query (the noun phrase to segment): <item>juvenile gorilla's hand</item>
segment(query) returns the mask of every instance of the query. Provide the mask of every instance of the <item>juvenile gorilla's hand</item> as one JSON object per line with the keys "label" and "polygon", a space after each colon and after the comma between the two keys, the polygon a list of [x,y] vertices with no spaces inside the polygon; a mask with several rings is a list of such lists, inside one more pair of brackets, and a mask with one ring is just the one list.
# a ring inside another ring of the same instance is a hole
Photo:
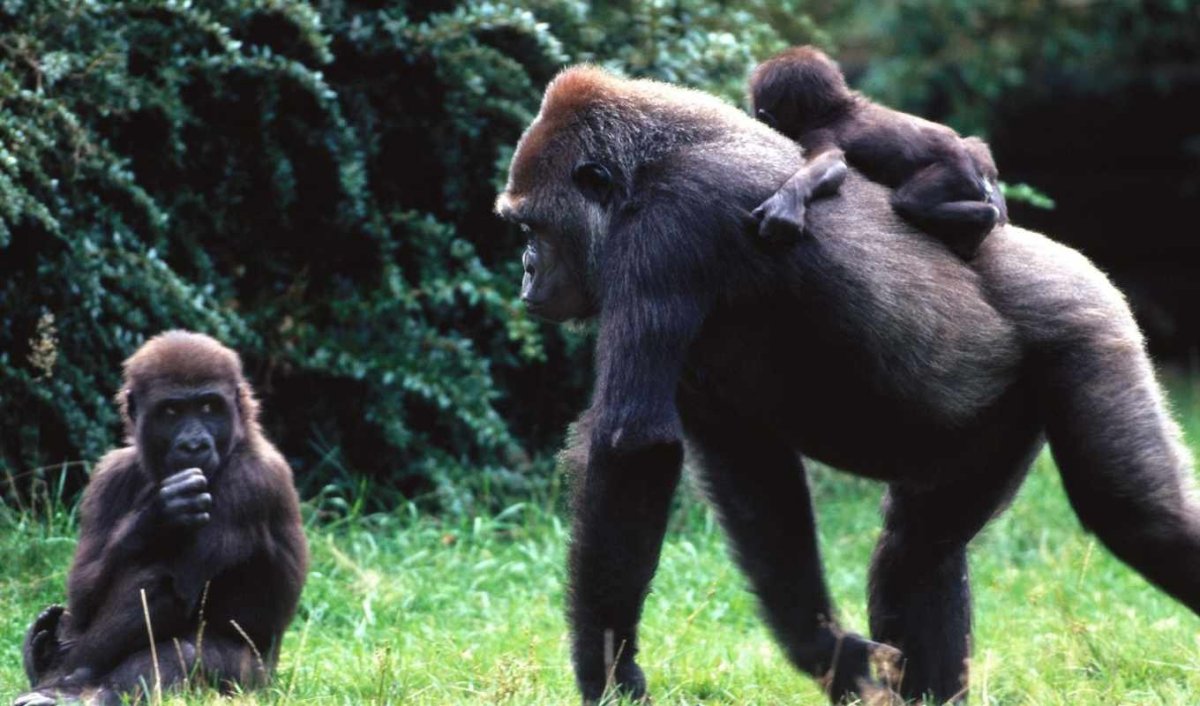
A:
{"label": "juvenile gorilla's hand", "polygon": [[212,506],[212,497],[208,490],[207,479],[199,468],[191,468],[179,472],[163,480],[158,492],[158,502],[163,520],[167,526],[185,529],[196,529],[208,523],[211,518],[209,512]]}

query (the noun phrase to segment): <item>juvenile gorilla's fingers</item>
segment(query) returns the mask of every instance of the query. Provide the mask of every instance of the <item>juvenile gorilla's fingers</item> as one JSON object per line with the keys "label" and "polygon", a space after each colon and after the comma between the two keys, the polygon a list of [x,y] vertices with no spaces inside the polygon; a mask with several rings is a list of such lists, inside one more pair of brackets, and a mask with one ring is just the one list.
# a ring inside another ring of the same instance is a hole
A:
{"label": "juvenile gorilla's fingers", "polygon": [[191,476],[178,481],[164,484],[160,492],[164,498],[168,499],[179,496],[192,495],[205,492],[208,486],[207,480],[202,474],[197,476]]}
{"label": "juvenile gorilla's fingers", "polygon": [[191,528],[199,527],[208,523],[211,518],[210,514],[206,512],[200,513],[191,513],[180,516],[179,523],[183,526]]}
{"label": "juvenile gorilla's fingers", "polygon": [[34,634],[30,641],[31,651],[39,658],[44,658],[47,654],[49,646],[50,648],[51,633],[46,630],[42,630]]}
{"label": "juvenile gorilla's fingers", "polygon": [[206,510],[212,507],[213,500],[212,496],[204,487],[197,491],[172,495],[165,499],[164,506],[169,511],[179,511],[188,510],[195,511]]}
{"label": "juvenile gorilla's fingers", "polygon": [[790,204],[783,202],[778,193],[758,208],[764,213],[760,223],[759,236],[771,243],[777,244],[794,242],[800,239],[804,229],[806,208],[802,202]]}
{"label": "juvenile gorilla's fingers", "polygon": [[165,506],[165,510],[170,514],[177,514],[181,515],[190,514],[197,514],[209,511],[212,506],[212,496],[207,493],[196,495],[178,496],[171,499]]}
{"label": "juvenile gorilla's fingers", "polygon": [[188,468],[170,475],[161,482],[164,486],[187,480],[196,477],[204,478],[203,470],[197,468]]}

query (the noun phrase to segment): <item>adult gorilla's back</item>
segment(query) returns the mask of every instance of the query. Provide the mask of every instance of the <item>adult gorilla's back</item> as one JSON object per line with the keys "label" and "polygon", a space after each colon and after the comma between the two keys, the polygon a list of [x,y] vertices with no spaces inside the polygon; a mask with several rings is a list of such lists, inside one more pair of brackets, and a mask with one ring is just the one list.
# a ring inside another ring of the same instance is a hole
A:
{"label": "adult gorilla's back", "polygon": [[749,213],[802,164],[797,147],[711,96],[651,82],[621,80],[592,68],[565,71],[548,89],[540,114],[521,140],[497,211],[531,229],[527,290],[545,292],[573,280],[582,292],[559,292],[564,300],[588,302],[574,313],[598,318],[596,390],[565,458],[579,465],[570,577],[573,660],[584,699],[597,699],[609,681],[635,695],[646,687],[635,658],[637,618],[658,557],[669,499],[679,477],[684,439],[771,626],[794,665],[820,678],[833,698],[870,694],[885,686],[872,678],[870,658],[880,645],[838,628],[822,578],[808,490],[797,451],[848,471],[889,481],[883,530],[870,570],[871,637],[903,651],[901,691],[908,698],[930,693],[940,702],[964,695],[971,619],[965,544],[1012,497],[1046,434],[1077,514],[1116,554],[1194,610],[1200,607],[1200,549],[1187,460],[1164,408],[1135,324],[1121,296],[1091,264],[1071,250],[1012,226],[993,232],[969,265],[892,214],[887,190],[851,173],[835,197],[812,202],[806,217],[811,236],[788,251],[762,251],[749,235]]}

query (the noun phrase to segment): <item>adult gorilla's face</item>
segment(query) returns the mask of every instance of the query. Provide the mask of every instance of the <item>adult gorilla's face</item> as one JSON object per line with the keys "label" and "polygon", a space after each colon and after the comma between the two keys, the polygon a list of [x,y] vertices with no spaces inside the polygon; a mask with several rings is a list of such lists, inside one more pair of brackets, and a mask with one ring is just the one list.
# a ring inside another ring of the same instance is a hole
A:
{"label": "adult gorilla's face", "polygon": [[556,323],[589,318],[597,313],[595,292],[588,286],[596,274],[588,272],[589,266],[596,267],[594,260],[589,263],[588,252],[603,239],[608,227],[609,215],[618,204],[619,189],[611,171],[597,161],[582,161],[571,170],[570,180],[550,184],[558,197],[533,198],[527,193],[506,190],[497,199],[497,213],[504,219],[520,225],[529,237],[522,259],[524,273],[520,297],[533,316]]}
{"label": "adult gorilla's face", "polygon": [[531,314],[537,317],[554,323],[585,318],[592,314],[581,273],[576,272],[570,261],[550,239],[532,234],[522,257],[524,273],[521,289],[521,298]]}

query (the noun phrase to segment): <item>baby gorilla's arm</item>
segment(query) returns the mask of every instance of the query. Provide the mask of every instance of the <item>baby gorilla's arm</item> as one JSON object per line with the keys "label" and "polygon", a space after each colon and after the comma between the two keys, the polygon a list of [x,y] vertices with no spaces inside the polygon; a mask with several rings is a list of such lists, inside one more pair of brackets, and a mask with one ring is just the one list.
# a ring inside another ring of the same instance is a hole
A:
{"label": "baby gorilla's arm", "polygon": [[804,233],[807,204],[811,201],[837,192],[846,176],[847,168],[841,149],[830,148],[808,161],[772,196],[751,213],[759,225],[758,235],[771,245],[783,245],[796,242]]}

